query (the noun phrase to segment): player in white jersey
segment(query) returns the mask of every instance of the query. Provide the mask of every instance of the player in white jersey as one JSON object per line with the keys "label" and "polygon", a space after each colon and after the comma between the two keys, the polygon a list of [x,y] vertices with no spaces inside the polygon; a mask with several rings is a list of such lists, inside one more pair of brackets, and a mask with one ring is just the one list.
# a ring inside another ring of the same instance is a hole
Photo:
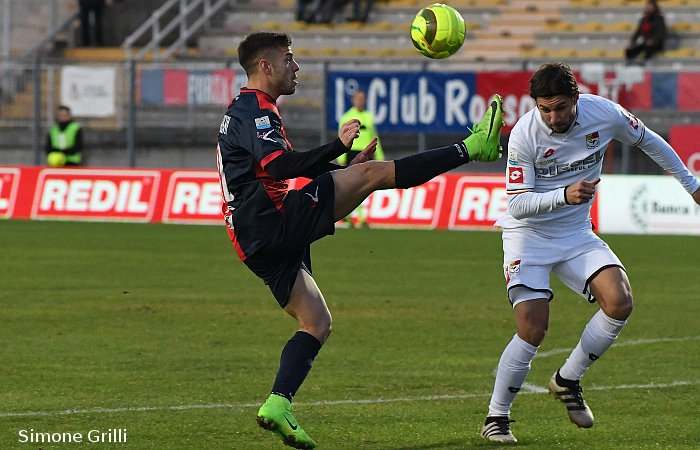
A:
{"label": "player in white jersey", "polygon": [[614,343],[632,310],[632,292],[623,266],[611,249],[593,231],[589,212],[601,171],[604,154],[610,140],[616,140],[643,150],[661,167],[675,177],[700,205],[700,181],[692,175],[666,141],[618,104],[598,96],[579,94],[577,83],[569,67],[560,63],[544,64],[530,79],[530,93],[537,107],[520,118],[511,132],[508,149],[507,177],[508,211],[497,223],[503,230],[504,268],[508,294],[516,318],[516,333],[501,355],[487,418],[480,434],[488,440],[506,443],[517,442],[510,429],[510,408],[530,369],[531,363],[547,331],[549,316],[549,303],[554,297],[549,280],[552,272],[566,285],[592,302],[598,302],[600,308],[585,328],[579,342],[562,367],[553,374],[549,382],[549,389],[567,408],[569,419],[580,427],[588,428],[593,425],[593,416],[583,397],[579,382],[587,368]]}

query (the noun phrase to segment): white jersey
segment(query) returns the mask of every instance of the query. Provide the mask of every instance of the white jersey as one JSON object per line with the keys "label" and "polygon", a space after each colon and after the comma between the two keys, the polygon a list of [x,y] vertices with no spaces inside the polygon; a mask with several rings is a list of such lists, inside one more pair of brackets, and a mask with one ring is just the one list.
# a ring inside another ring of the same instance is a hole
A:
{"label": "white jersey", "polygon": [[593,181],[600,176],[605,152],[611,140],[616,140],[628,145],[640,147],[664,169],[673,174],[690,194],[700,187],[700,183],[688,170],[670,146],[657,134],[646,128],[642,122],[618,104],[599,96],[588,94],[581,94],[578,99],[576,120],[566,133],[555,133],[547,126],[536,107],[518,120],[510,135],[506,173],[506,189],[509,196],[508,211],[495,224],[506,229],[529,229],[545,236],[560,237],[591,229],[590,209],[593,201],[580,205],[569,205],[565,203],[564,189],[579,180]]}

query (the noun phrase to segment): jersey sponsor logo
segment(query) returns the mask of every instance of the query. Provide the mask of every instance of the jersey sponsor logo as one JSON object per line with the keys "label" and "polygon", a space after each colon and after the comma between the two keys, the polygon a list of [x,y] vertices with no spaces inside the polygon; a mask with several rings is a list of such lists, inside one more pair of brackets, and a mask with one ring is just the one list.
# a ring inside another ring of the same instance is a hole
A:
{"label": "jersey sponsor logo", "polygon": [[557,164],[553,164],[548,167],[535,167],[535,170],[537,178],[550,178],[566,172],[581,171],[589,169],[595,166],[601,162],[604,156],[604,150],[601,149],[585,158],[569,163]]}
{"label": "jersey sponsor logo", "polygon": [[555,150],[551,148],[545,152],[543,156],[546,158],[548,158],[553,154],[555,153]]}
{"label": "jersey sponsor logo", "polygon": [[263,116],[261,117],[255,118],[255,124],[257,129],[266,129],[271,128],[271,124],[270,121],[269,116]]}
{"label": "jersey sponsor logo", "polygon": [[524,178],[523,171],[521,168],[517,167],[509,167],[508,172],[508,178],[511,183],[522,183],[524,182]]}
{"label": "jersey sponsor logo", "polygon": [[269,136],[274,130],[271,129],[266,132],[259,132],[257,133],[257,137],[262,140],[264,140],[276,143],[277,141],[274,139],[269,137]]}
{"label": "jersey sponsor logo", "polygon": [[556,163],[558,161],[558,157],[554,157],[556,158],[553,158],[541,161],[538,161],[534,164],[537,166],[545,166]]}
{"label": "jersey sponsor logo", "polygon": [[220,125],[220,130],[218,131],[222,134],[227,134],[227,132],[231,117],[225,114]]}
{"label": "jersey sponsor logo", "polygon": [[600,143],[599,133],[600,132],[596,131],[594,132],[586,135],[586,144],[587,148],[592,149],[598,147]]}

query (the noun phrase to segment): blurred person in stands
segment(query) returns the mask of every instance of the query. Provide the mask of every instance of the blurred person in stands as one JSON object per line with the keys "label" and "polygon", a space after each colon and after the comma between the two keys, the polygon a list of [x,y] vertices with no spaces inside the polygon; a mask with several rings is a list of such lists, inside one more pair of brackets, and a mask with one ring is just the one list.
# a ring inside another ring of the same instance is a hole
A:
{"label": "blurred person in stands", "polygon": [[562,366],[554,371],[549,381],[549,390],[566,408],[570,420],[581,428],[593,427],[594,417],[583,397],[580,381],[587,369],[613,345],[626,323],[633,309],[632,290],[623,265],[606,243],[594,233],[590,213],[602,167],[604,155],[610,141],[615,140],[640,149],[677,180],[695,203],[700,204],[700,182],[688,169],[666,141],[620,105],[597,95],[580,94],[576,80],[569,67],[558,62],[542,65],[532,76],[530,82],[530,95],[535,101],[535,107],[518,120],[510,134],[506,172],[507,212],[495,223],[502,228],[503,250],[503,267],[508,297],[514,313],[516,333],[501,355],[486,420],[481,432],[483,439],[502,443],[517,443],[510,429],[511,406],[531,369],[531,364],[548,329],[551,302],[555,296],[550,285],[550,276],[553,272],[566,286],[599,308],[585,327],[578,343]]}
{"label": "blurred person in stands", "polygon": [[88,47],[93,45],[91,21],[91,15],[94,22],[94,44],[97,46],[104,46],[103,21],[103,11],[106,5],[111,4],[110,0],[79,0],[80,22],[82,41],[82,45]]}
{"label": "blurred person in stands", "polygon": [[[311,15],[307,13],[307,7],[312,5],[314,2],[310,0],[296,0],[296,10],[295,17],[297,21],[308,21],[309,15]],[[318,1],[320,0],[315,0]]]}
{"label": "blurred person in stands", "polygon": [[[353,21],[365,23],[367,22],[373,4],[373,0],[353,0],[353,15],[349,19],[349,21]],[[362,3],[364,3],[364,8],[362,7]]]}
{"label": "blurred person in stands", "polygon": [[[353,119],[357,119],[360,124],[360,136],[353,141],[351,149],[337,159],[338,163],[343,166],[360,154],[364,148],[376,138],[376,149],[373,155],[373,159],[382,161],[385,159],[383,150],[374,123],[374,115],[366,109],[366,93],[361,90],[357,90],[353,95],[352,100],[353,106],[347,111],[344,114],[339,121],[339,131],[343,124],[348,122]],[[344,219],[351,226],[353,226],[353,216],[357,217],[358,226],[367,227],[366,202],[362,202],[351,215]]]}
{"label": "blurred person in stands", "polygon": [[65,166],[75,166],[83,164],[83,139],[82,128],[78,122],[73,121],[70,108],[64,105],[60,105],[57,109],[55,122],[49,129],[46,145],[47,159],[47,163],[51,166],[56,167]]}
{"label": "blurred person in stands", "polygon": [[349,0],[317,0],[315,7],[312,8],[312,12],[307,16],[306,20],[308,23],[329,24],[332,22],[335,14],[343,9],[345,5]]}
{"label": "blurred person in stands", "polygon": [[644,61],[648,60],[654,55],[664,49],[666,34],[666,27],[665,20],[661,12],[656,0],[649,0],[646,4],[643,15],[636,29],[631,38],[630,43],[625,50],[626,59],[628,63],[632,62],[636,57],[643,54]]}
{"label": "blurred person in stands", "polygon": [[[375,139],[344,168],[330,162],[351,149],[353,141],[361,135],[360,121],[352,119],[341,126],[336,140],[309,151],[294,151],[288,139],[276,103],[279,97],[296,93],[298,66],[291,49],[291,37],[284,33],[257,32],[247,36],[238,47],[239,62],[247,74],[248,83],[232,101],[221,122],[218,136],[217,163],[224,202],[222,208],[228,234],[239,257],[247,267],[268,286],[281,309],[297,321],[298,329],[282,349],[277,374],[268,397],[258,411],[257,420],[261,427],[274,433],[290,446],[303,449],[315,448],[316,444],[302,428],[292,413],[292,401],[309,372],[315,359],[331,332],[331,316],[324,297],[312,276],[310,244],[335,232],[335,222],[347,216],[375,190],[396,188],[405,189],[423,184],[438,175],[472,161],[495,161],[500,155],[500,131],[503,124],[502,97],[493,95],[481,121],[474,125],[471,135],[455,144],[391,161],[370,160],[377,144]],[[312,182],[299,189],[289,189],[289,181],[298,177],[312,178]],[[260,330],[260,339],[278,340],[274,329]]]}

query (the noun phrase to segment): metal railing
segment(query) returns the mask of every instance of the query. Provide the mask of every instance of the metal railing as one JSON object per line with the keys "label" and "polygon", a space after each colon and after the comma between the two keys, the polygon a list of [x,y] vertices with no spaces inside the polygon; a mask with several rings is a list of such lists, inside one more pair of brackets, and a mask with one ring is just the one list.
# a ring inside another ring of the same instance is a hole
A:
{"label": "metal railing", "polygon": [[[125,40],[122,46],[125,50],[127,67],[129,72],[129,98],[127,136],[127,145],[128,159],[131,166],[135,165],[136,137],[136,62],[141,60],[151,52],[154,60],[164,60],[170,57],[177,51],[183,49],[187,40],[191,37],[212,17],[225,6],[229,4],[229,0],[169,0],[153,12],[149,18],[129,36]],[[151,35],[150,41],[137,52],[133,53],[135,43],[150,31]],[[160,48],[162,44],[177,27],[178,35],[177,39],[161,52]],[[160,22],[167,14],[173,12],[177,13],[171,21],[161,28]],[[188,19],[193,12],[198,11],[199,5],[203,5],[203,10],[192,23],[188,25]]]}

